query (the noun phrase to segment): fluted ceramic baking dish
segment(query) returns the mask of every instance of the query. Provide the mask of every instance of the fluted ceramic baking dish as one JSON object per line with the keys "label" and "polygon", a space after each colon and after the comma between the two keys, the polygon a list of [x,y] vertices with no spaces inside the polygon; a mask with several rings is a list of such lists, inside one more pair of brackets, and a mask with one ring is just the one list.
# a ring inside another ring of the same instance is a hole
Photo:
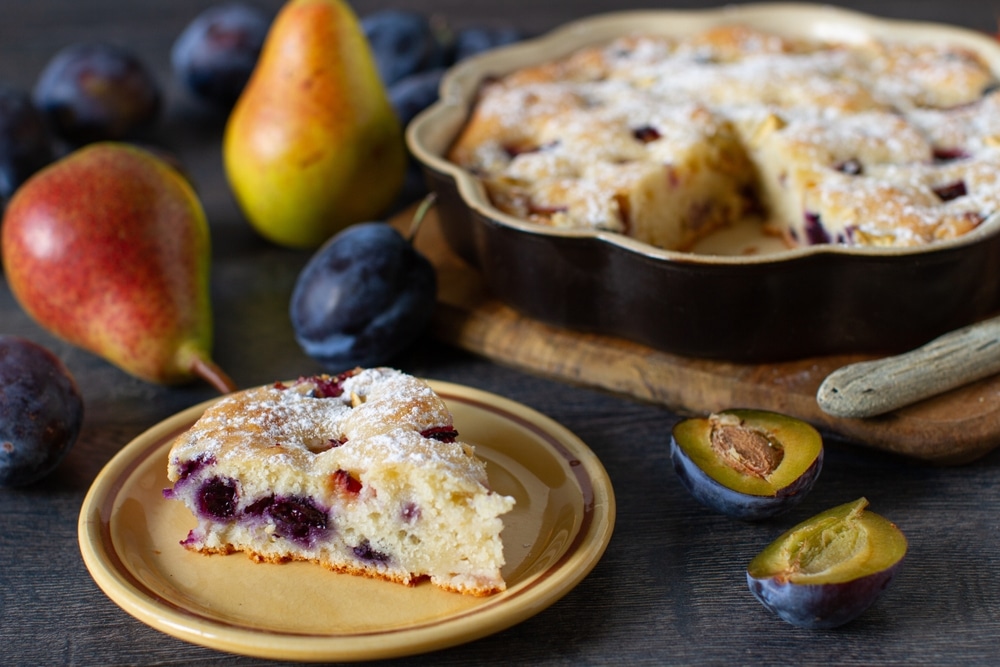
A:
{"label": "fluted ceramic baking dish", "polygon": [[738,22],[787,35],[854,42],[866,36],[917,41],[942,40],[971,47],[981,54],[995,72],[1000,72],[1000,46],[989,36],[946,25],[888,20],[827,6],[803,4],[748,4],[705,10],[619,12],[578,20],[540,38],[488,53],[455,66],[444,78],[439,102],[410,123],[406,139],[438,197],[438,210],[445,238],[455,252],[480,270],[494,295],[524,315],[555,326],[617,336],[680,355],[746,362],[775,361],[841,353],[882,353],[906,349],[1000,310],[1000,217],[994,215],[964,237],[917,248],[881,248],[820,245],[739,255],[662,250],[616,233],[545,227],[504,214],[492,206],[478,178],[444,158],[465,123],[482,81],[528,65],[544,62],[634,31],[682,35],[725,22]]}

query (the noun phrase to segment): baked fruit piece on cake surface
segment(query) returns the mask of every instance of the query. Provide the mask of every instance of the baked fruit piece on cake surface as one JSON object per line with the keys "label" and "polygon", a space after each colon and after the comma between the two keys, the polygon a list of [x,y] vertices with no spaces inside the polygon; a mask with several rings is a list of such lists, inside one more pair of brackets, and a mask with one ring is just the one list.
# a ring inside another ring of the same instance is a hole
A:
{"label": "baked fruit piece on cake surface", "polygon": [[423,381],[391,368],[358,369],[336,376],[318,376],[235,393],[210,406],[190,430],[176,439],[169,452],[168,477],[173,484],[163,495],[183,502],[199,520],[182,544],[190,550],[206,553],[244,552],[257,562],[312,561],[336,571],[384,579],[410,585],[427,578],[442,589],[483,596],[505,590],[501,516],[512,509],[515,499],[490,491],[485,465],[469,445],[458,441],[451,414],[442,399]]}

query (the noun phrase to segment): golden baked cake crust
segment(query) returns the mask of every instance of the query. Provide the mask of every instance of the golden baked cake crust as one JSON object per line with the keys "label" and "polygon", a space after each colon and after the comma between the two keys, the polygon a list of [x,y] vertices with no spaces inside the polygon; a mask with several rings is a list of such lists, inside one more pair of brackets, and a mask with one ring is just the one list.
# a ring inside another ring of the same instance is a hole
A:
{"label": "golden baked cake crust", "polygon": [[168,477],[174,485],[164,495],[184,502],[199,522],[182,543],[186,548],[206,553],[244,552],[258,562],[309,560],[334,570],[412,584],[426,577],[443,589],[478,595],[504,590],[501,516],[513,507],[514,499],[490,491],[484,462],[475,456],[472,446],[459,442],[448,407],[425,382],[391,368],[360,369],[334,377],[322,376],[235,393],[212,405],[191,429],[175,441],[169,454]]}
{"label": "golden baked cake crust", "polygon": [[1000,155],[1000,93],[994,92],[995,76],[983,59],[970,49],[944,44],[912,44],[876,40],[842,43],[790,39],[743,25],[726,25],[685,36],[628,35],[604,44],[584,48],[559,60],[528,67],[484,83],[467,122],[447,157],[480,178],[492,203],[503,212],[547,226],[615,231],[662,248],[685,250],[712,231],[756,212],[765,216],[766,229],[785,238],[789,246],[828,243],[851,245],[917,246],[966,234],[996,210],[996,183],[987,174]]}

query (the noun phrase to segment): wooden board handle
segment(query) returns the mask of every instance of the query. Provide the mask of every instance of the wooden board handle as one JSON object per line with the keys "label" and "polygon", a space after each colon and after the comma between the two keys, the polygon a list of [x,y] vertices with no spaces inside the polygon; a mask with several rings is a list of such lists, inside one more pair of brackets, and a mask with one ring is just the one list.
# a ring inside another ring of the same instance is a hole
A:
{"label": "wooden board handle", "polygon": [[824,380],[817,392],[817,401],[823,411],[837,417],[863,418],[879,415],[939,394],[1000,372],[1000,317],[995,317],[946,334],[917,349],[900,355],[848,365],[833,372]]}

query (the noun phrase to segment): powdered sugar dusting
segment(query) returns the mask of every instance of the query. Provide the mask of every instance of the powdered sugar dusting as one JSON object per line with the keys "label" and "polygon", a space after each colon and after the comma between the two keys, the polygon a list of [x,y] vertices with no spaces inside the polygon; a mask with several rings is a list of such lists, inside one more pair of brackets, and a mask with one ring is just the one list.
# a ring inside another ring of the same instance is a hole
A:
{"label": "powdered sugar dusting", "polygon": [[188,549],[210,553],[244,551],[257,562],[282,562],[290,559],[315,561],[333,570],[411,584],[425,577],[444,589],[485,596],[505,589],[501,516],[514,508],[515,499],[490,490],[484,462],[475,456],[472,446],[456,441],[451,413],[427,383],[391,368],[355,369],[335,377],[325,375],[239,392],[216,402],[170,449],[167,477],[175,484],[164,496],[185,503],[199,522],[181,543]]}
{"label": "powdered sugar dusting", "polygon": [[[228,460],[242,461],[265,457],[276,465],[296,465],[306,469],[314,465],[316,457],[332,451],[339,457],[345,457],[371,439],[381,437],[383,443],[395,443],[395,447],[382,446],[378,450],[385,456],[457,459],[464,462],[471,458],[457,443],[443,443],[419,434],[424,431],[442,427],[452,427],[453,419],[446,405],[425,382],[394,369],[376,368],[362,370],[342,381],[343,392],[337,397],[316,397],[315,390],[320,379],[304,378],[292,383],[248,390],[227,397],[210,407],[188,433],[180,437],[172,449],[170,464],[173,481],[181,463],[199,456],[212,455],[223,468]],[[394,438],[383,439],[390,432]]]}
{"label": "powdered sugar dusting", "polygon": [[[691,230],[711,230],[716,222],[732,222],[759,202],[784,229],[790,243],[822,238],[844,244],[915,245],[964,234],[997,209],[997,184],[982,175],[995,167],[1000,139],[1000,93],[991,92],[996,76],[976,53],[950,44],[913,44],[874,40],[849,44],[787,39],[743,26],[721,26],[688,36],[628,35],[605,44],[584,48],[562,60],[526,68],[484,86],[469,122],[449,156],[482,178],[495,205],[507,213],[548,225],[617,231],[666,248],[691,241]],[[676,232],[656,231],[670,225]]]}

